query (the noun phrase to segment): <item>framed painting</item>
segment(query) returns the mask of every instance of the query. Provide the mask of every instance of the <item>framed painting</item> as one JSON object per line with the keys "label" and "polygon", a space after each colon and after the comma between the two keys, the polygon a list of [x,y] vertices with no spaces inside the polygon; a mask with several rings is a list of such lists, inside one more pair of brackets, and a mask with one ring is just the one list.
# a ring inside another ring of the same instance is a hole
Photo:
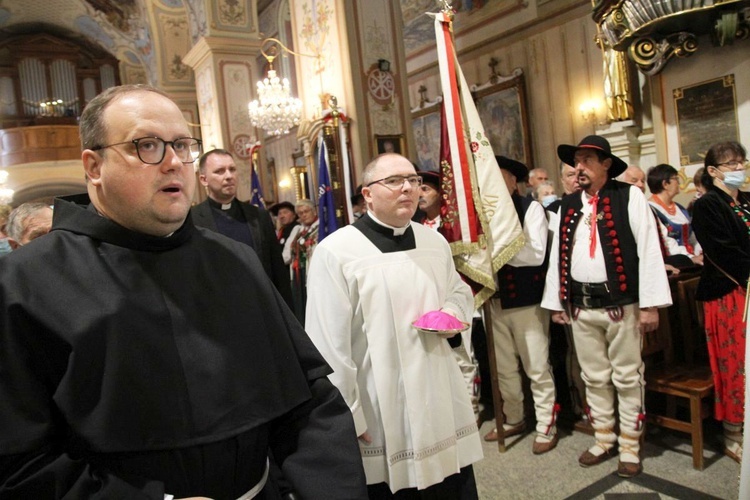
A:
{"label": "framed painting", "polygon": [[439,171],[440,157],[440,105],[434,105],[412,113],[412,123],[417,154],[417,164],[420,171]]}
{"label": "framed painting", "polygon": [[479,115],[495,155],[501,155],[524,163],[529,169],[533,168],[532,150],[530,140],[530,131],[525,91],[525,82],[523,72],[519,69],[514,72],[514,76],[506,78],[501,77],[498,83],[484,85],[473,90]]}
{"label": "framed painting", "polygon": [[679,138],[680,158],[680,165],[685,166],[703,163],[708,149],[713,144],[730,140],[739,141],[739,125],[734,73],[715,79],[689,86],[673,89],[673,94]]}
{"label": "framed painting", "polygon": [[392,153],[404,154],[404,135],[379,135],[375,134],[375,148],[377,154]]}

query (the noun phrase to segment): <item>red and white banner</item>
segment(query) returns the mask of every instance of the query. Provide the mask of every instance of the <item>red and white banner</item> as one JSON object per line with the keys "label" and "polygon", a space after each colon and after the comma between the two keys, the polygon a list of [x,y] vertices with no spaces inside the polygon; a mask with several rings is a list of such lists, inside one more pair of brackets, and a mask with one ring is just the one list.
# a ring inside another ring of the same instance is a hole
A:
{"label": "red and white banner", "polygon": [[441,131],[441,172],[443,199],[441,232],[450,242],[457,270],[464,276],[473,288],[477,307],[484,303],[496,290],[494,277],[497,271],[524,246],[523,230],[496,160],[491,144],[486,136],[469,88],[457,60],[452,33],[452,21],[446,13],[434,14],[437,51],[443,94],[443,113]]}

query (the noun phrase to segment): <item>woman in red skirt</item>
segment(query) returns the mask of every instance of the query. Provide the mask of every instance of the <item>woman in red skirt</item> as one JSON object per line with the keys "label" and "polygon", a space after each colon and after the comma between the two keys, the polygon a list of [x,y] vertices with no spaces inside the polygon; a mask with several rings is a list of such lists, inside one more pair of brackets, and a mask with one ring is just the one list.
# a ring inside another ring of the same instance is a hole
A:
{"label": "woman in red skirt", "polygon": [[746,325],[743,318],[750,268],[750,194],[738,190],[745,182],[747,162],[745,148],[736,141],[713,144],[707,153],[702,180],[706,193],[695,202],[692,222],[694,231],[704,251],[704,267],[695,297],[704,302],[705,324],[710,361],[715,383],[715,418],[723,422],[725,453],[739,463],[742,455],[742,424],[744,420],[745,358],[745,339]]}

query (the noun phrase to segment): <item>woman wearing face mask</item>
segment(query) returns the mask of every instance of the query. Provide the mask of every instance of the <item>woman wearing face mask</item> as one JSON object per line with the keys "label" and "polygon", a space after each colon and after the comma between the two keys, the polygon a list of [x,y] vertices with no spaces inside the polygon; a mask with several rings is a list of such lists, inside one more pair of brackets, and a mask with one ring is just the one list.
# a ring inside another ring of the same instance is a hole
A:
{"label": "woman wearing face mask", "polygon": [[707,152],[702,182],[707,192],[694,204],[693,228],[705,254],[704,267],[696,294],[696,299],[704,302],[705,327],[710,361],[715,383],[715,419],[723,421],[725,453],[739,463],[742,455],[742,424],[744,420],[744,395],[745,337],[746,325],[743,319],[745,299],[750,271],[750,194],[739,190],[745,181],[747,163],[746,150],[741,144],[732,141],[713,145]]}
{"label": "woman wearing face mask", "polygon": [[532,197],[540,203],[542,204],[545,209],[549,207],[549,205],[558,199],[557,195],[555,193],[555,189],[553,185],[548,180],[539,184],[533,193]]}

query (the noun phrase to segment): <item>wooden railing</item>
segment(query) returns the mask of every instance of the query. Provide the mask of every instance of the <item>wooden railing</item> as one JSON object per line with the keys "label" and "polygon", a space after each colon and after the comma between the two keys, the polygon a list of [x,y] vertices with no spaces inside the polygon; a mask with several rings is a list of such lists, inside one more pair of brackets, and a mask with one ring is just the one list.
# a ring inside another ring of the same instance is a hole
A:
{"label": "wooden railing", "polygon": [[43,126],[35,126],[0,129],[0,167],[8,167],[19,164],[46,161],[70,160],[80,158],[81,151],[77,125],[45,125]]}

